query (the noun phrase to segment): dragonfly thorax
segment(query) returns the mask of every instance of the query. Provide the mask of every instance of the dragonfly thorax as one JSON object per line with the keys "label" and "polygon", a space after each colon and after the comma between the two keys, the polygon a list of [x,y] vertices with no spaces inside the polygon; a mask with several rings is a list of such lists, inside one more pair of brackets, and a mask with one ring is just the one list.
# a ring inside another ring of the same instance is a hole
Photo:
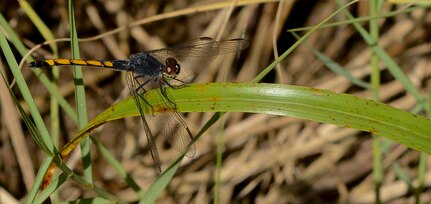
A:
{"label": "dragonfly thorax", "polygon": [[176,78],[180,72],[181,70],[180,66],[175,58],[170,57],[165,60],[165,67],[163,67],[161,71],[163,75],[164,76],[170,78]]}
{"label": "dragonfly thorax", "polygon": [[131,55],[129,59],[129,63],[127,64],[128,70],[133,72],[138,76],[145,76],[153,78],[159,77],[161,73],[160,72],[160,71],[165,65],[158,60],[154,57],[146,53],[140,53],[132,55]]}

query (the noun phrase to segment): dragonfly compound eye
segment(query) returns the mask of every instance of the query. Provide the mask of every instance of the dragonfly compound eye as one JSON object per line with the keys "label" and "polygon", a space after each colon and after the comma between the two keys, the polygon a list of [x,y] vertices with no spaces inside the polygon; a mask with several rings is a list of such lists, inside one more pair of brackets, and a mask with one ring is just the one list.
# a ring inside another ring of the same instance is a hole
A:
{"label": "dragonfly compound eye", "polygon": [[179,64],[176,64],[175,69],[176,75],[178,75],[179,74],[181,69]]}
{"label": "dragonfly compound eye", "polygon": [[180,67],[176,59],[170,57],[166,59],[165,64],[166,62],[166,66],[164,72],[164,73],[169,76],[176,76],[180,71]]}

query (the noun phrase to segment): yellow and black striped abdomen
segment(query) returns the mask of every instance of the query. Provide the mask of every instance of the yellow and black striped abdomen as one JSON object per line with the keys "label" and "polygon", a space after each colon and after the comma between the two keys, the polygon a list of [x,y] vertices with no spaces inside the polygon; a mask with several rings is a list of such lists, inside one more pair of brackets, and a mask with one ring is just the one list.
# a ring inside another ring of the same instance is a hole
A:
{"label": "yellow and black striped abdomen", "polygon": [[100,67],[115,68],[113,61],[93,60],[70,59],[48,59],[46,60],[34,61],[29,64],[30,67],[42,67],[61,66],[72,65],[89,66]]}

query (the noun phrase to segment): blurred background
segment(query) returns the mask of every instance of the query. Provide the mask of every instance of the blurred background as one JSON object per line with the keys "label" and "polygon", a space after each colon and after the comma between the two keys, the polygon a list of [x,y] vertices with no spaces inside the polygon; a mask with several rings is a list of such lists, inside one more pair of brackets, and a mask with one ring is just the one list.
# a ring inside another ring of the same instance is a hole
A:
{"label": "blurred background", "polygon": [[[163,203],[214,203],[217,145],[221,144],[223,148],[220,184],[220,203],[374,203],[373,160],[371,134],[347,128],[287,117],[260,114],[228,113],[225,117],[224,131],[220,132],[220,121],[212,127],[196,142],[196,157],[184,159],[181,167],[158,202]],[[170,46],[205,36],[222,39],[246,38],[251,46],[237,55],[220,56],[209,65],[198,70],[195,76],[195,83],[232,81],[237,82],[248,82],[298,40],[286,30],[316,25],[338,9],[336,1],[324,0],[266,1],[131,1],[98,0],[94,1],[75,1],[75,14],[77,34],[82,41],[79,45],[82,59],[127,59],[130,54]],[[371,49],[352,25],[344,24],[319,29],[260,82],[288,84],[331,90],[372,99],[371,91],[355,85],[345,77],[330,70],[312,53],[315,49],[339,64],[355,78],[369,82]],[[426,96],[430,72],[430,34],[431,14],[425,6],[379,19],[380,38],[379,43],[398,64],[413,83]],[[33,182],[34,176],[45,156],[32,139],[24,123],[14,119],[5,109],[12,109],[2,98],[0,102],[2,109],[0,127],[0,202],[9,201],[23,202]],[[138,117],[108,123],[98,128],[92,135],[105,145],[144,190],[156,180],[157,173],[147,147],[146,136]],[[399,177],[399,170],[414,181],[416,177],[420,153],[402,146],[381,139],[386,148],[383,155],[383,182],[380,188],[382,202],[412,203],[415,195],[410,186]],[[119,100],[129,96],[123,73],[107,70],[84,68],[88,112],[90,120]],[[95,183],[127,202],[137,202],[138,196],[100,155],[94,147],[92,153]],[[1,14],[29,49],[45,41],[17,1],[2,1],[0,5]],[[28,2],[53,34],[55,38],[69,38],[69,32],[67,1],[35,0]],[[417,103],[381,63],[381,86],[379,92],[380,101],[406,111],[412,110]],[[22,71],[41,114],[49,128],[50,95],[28,67],[24,67]],[[93,192],[68,181],[58,191],[58,199],[67,201],[94,196]],[[72,69],[62,68],[58,87],[61,94],[75,107]],[[71,58],[70,42],[58,42],[58,56],[54,56],[49,46],[43,46],[31,55],[36,59]],[[77,134],[77,125],[61,111],[60,118],[60,148]],[[197,133],[213,113],[190,113],[183,116],[193,133]],[[157,141],[164,170],[179,154],[161,138]],[[369,1],[359,1],[348,9],[356,17],[369,17]],[[407,4],[395,4],[384,1],[378,12],[382,14],[408,8]],[[75,151],[67,160],[67,165],[78,173],[82,171],[79,152]],[[430,201],[429,178],[421,195],[421,202]],[[12,76],[2,55],[1,67],[11,83]],[[340,22],[348,19],[346,15],[338,14],[330,22]],[[18,88],[12,88],[25,107]],[[303,30],[296,33],[301,36],[309,30]],[[24,138],[19,142],[13,141],[16,137]],[[368,24],[365,20],[362,24],[368,30]],[[17,129],[10,128],[13,123]]]}

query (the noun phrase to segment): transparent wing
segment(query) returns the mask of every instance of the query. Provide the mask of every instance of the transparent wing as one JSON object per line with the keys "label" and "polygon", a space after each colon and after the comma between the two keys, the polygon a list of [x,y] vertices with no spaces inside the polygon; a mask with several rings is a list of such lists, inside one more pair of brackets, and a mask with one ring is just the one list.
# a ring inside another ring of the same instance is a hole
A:
{"label": "transparent wing", "polygon": [[135,79],[134,74],[130,72],[126,72],[126,78],[127,82],[130,92],[134,99],[137,107],[140,113],[143,125],[147,139],[148,144],[152,158],[159,173],[161,172],[161,163],[154,137],[151,131],[146,119],[145,118],[145,109],[143,109],[149,107],[147,106],[145,101],[142,95],[143,94],[138,93],[138,91],[145,91],[143,90],[137,90],[137,89],[140,85],[140,83],[142,83]]}
{"label": "transparent wing", "polygon": [[207,37],[197,39],[170,47],[146,52],[146,53],[150,54],[160,61],[163,65],[167,57],[172,57],[176,59],[180,65],[182,74],[178,79],[183,79],[181,76],[189,76],[195,73],[197,70],[202,69],[219,55],[231,53],[235,53],[248,47],[248,41],[244,39],[233,39],[221,41],[215,41],[214,39]]}
{"label": "transparent wing", "polygon": [[[193,136],[187,125],[181,115],[177,111],[175,103],[168,94],[161,94],[162,89],[166,93],[162,83],[156,83],[159,80],[141,76],[137,77],[134,73],[129,73],[128,78],[128,83],[132,93],[132,88],[133,86],[135,102],[141,106],[139,108],[144,125],[148,127],[148,129],[145,127],[148,143],[154,160],[158,159],[160,161],[155,143],[155,135],[159,134],[167,139],[167,140],[175,149],[189,157],[193,157],[195,154],[195,146],[192,144]],[[159,88],[159,93],[156,98],[158,103],[148,105],[143,93],[154,88]],[[149,105],[153,108],[154,112],[162,112],[162,114],[152,115],[148,115],[145,117],[144,112],[145,108],[149,108]]]}
{"label": "transparent wing", "polygon": [[[177,108],[175,103],[169,93],[165,90],[165,86],[161,84],[157,84],[156,81],[152,81],[149,85],[149,87],[159,87],[159,93],[157,98],[157,102],[158,106],[153,106],[153,109],[160,111],[156,111],[164,113],[147,117],[154,123],[149,127],[155,127],[151,130],[158,131],[169,143],[178,151],[185,154],[188,157],[194,157],[196,151],[194,143],[192,144],[193,139],[193,135],[187,125],[180,113],[177,112]],[[166,94],[161,94],[163,92]]]}
{"label": "transparent wing", "polygon": [[203,37],[198,39],[197,39],[176,45],[170,47],[148,51],[145,53],[147,53],[164,57],[174,56],[177,57],[197,57],[214,56],[226,54],[231,53],[235,53],[248,47],[248,41],[244,39],[232,39],[220,41],[215,41],[214,39],[207,37]]}
{"label": "transparent wing", "polygon": [[184,153],[184,150],[186,156],[191,158],[195,156],[196,152],[196,148],[194,143],[192,143],[193,139],[193,136],[190,130],[180,114],[176,111],[167,114],[163,114],[164,120],[171,124],[169,128],[163,128],[164,132],[163,135],[167,136],[167,139],[170,144],[181,153]]}
{"label": "transparent wing", "polygon": [[170,102],[163,99],[165,104],[167,104],[163,106],[171,106],[165,113],[152,116],[148,117],[153,117],[150,121],[154,123],[150,127],[154,126],[155,133],[158,130],[162,137],[165,137],[168,142],[173,148],[191,158],[195,156],[196,150],[194,143],[192,143],[193,139],[193,136],[187,125],[182,117],[174,108],[174,106],[170,105]]}

